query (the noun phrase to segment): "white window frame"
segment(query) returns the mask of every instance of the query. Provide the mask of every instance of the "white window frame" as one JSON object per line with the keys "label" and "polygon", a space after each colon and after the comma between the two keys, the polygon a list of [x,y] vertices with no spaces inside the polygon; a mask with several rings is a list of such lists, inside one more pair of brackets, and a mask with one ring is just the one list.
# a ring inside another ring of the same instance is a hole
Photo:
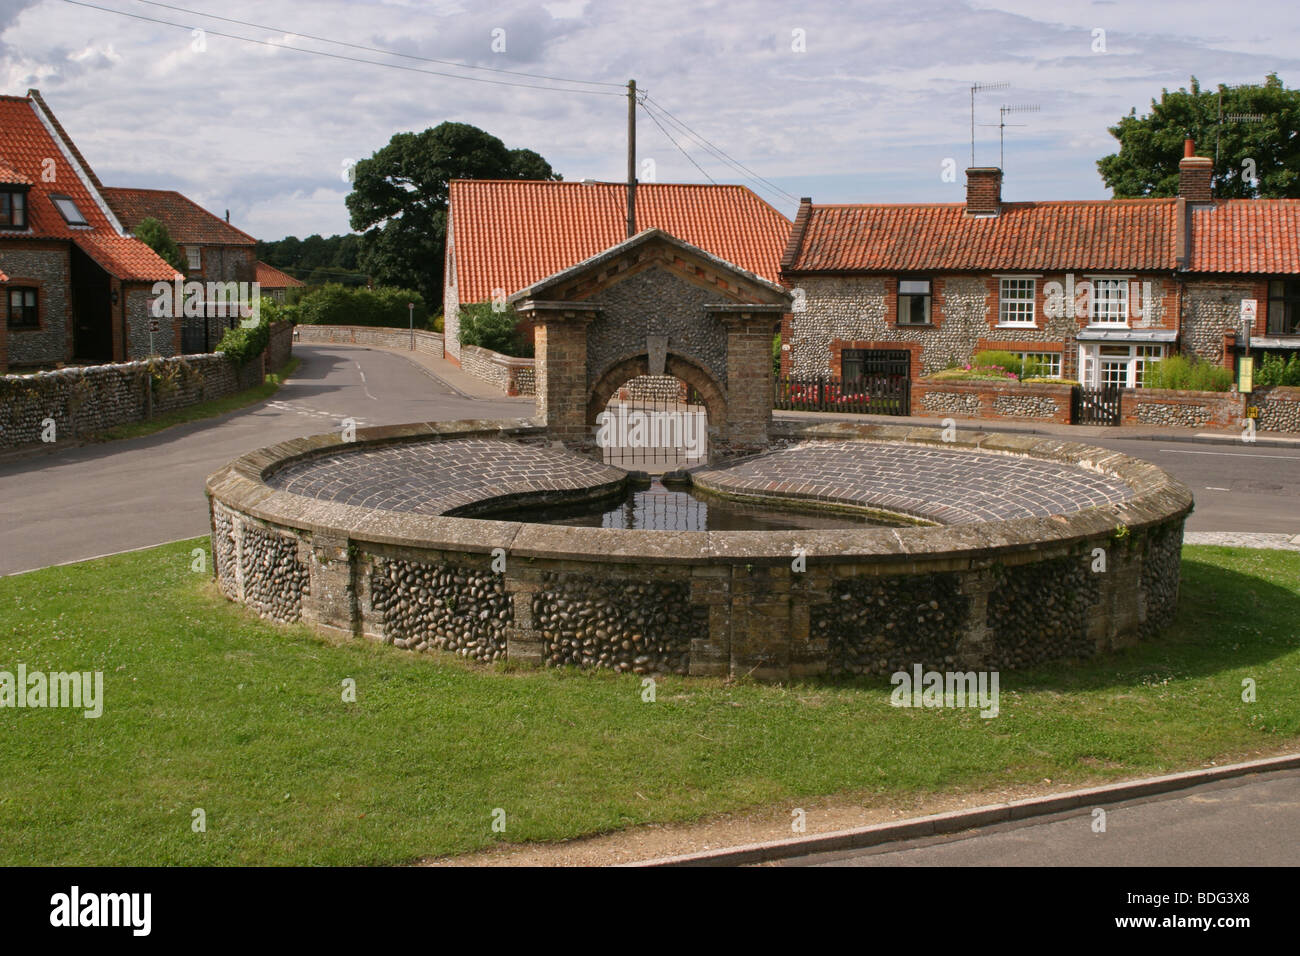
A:
{"label": "white window frame", "polygon": [[1111,345],[1106,347],[1127,348],[1127,356],[1101,355],[1101,349],[1107,343],[1089,343],[1080,345],[1079,357],[1080,381],[1086,387],[1097,387],[1101,386],[1101,363],[1124,363],[1124,384],[1120,387],[1131,388],[1142,388],[1147,364],[1166,358],[1166,346],[1162,344],[1142,343],[1130,345]]}
{"label": "white window frame", "polygon": [[1060,379],[1063,373],[1063,353],[1047,351],[1043,352],[1021,351],[1017,350],[1013,353],[1023,362],[1030,358],[1046,363],[1052,371],[1048,375],[1040,376]]}
{"label": "white window frame", "polygon": [[[1088,278],[1091,285],[1089,324],[1093,326],[1116,327],[1128,328],[1129,318],[1129,277],[1097,276]],[[1099,294],[1103,283],[1109,289],[1117,289],[1119,294],[1103,296]]]}
{"label": "white window frame", "polygon": [[[999,296],[998,327],[1036,327],[1036,278],[1029,276],[999,276]],[[1021,296],[1010,298],[1006,295],[1006,283],[1028,283],[1028,300]],[[1021,307],[1027,304],[1027,311],[1018,311],[1019,318],[1007,318],[1008,306]]]}
{"label": "white window frame", "polygon": [[201,270],[202,266],[202,254],[201,247],[196,245],[188,245],[184,247],[187,260],[187,268],[191,270]]}

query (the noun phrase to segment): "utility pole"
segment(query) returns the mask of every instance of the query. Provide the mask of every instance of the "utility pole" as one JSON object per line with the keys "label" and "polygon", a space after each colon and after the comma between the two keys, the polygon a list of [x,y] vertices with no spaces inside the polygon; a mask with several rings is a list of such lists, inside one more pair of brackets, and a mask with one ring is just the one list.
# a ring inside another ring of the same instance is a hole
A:
{"label": "utility pole", "polygon": [[635,235],[636,170],[635,166],[636,144],[636,81],[632,78],[628,82],[627,171],[627,213],[626,234],[629,239]]}

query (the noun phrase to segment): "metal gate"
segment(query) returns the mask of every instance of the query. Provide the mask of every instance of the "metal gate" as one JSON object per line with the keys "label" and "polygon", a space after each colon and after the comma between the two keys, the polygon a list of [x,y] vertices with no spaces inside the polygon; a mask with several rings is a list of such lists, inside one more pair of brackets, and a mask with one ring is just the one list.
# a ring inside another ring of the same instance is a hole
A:
{"label": "metal gate", "polygon": [[1115,384],[1096,387],[1074,386],[1072,393],[1072,409],[1071,420],[1072,424],[1087,425],[1119,425],[1121,421],[1120,387]]}
{"label": "metal gate", "polygon": [[845,350],[841,355],[842,377],[817,376],[780,378],[775,385],[774,408],[786,410],[833,411],[902,416],[910,414],[910,353],[906,350]]}
{"label": "metal gate", "polygon": [[182,354],[188,355],[204,353],[208,351],[206,320],[200,317],[187,317],[182,320],[181,341]]}
{"label": "metal gate", "polygon": [[707,410],[698,391],[675,379],[656,376],[632,380],[614,393],[602,414],[597,415],[596,439],[605,463],[630,469],[657,472],[692,467],[707,460]]}

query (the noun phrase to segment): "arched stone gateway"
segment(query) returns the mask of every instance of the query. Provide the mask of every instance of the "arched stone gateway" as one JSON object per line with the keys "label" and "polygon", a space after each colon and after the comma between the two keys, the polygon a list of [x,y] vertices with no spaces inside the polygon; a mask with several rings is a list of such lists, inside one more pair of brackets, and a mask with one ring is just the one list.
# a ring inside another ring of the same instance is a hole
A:
{"label": "arched stone gateway", "polygon": [[755,450],[767,444],[772,405],[771,341],[791,303],[786,290],[657,229],[647,231],[516,293],[511,299],[520,314],[535,323],[536,415],[552,436],[579,446],[592,439],[597,416],[620,385],[639,375],[672,375],[699,393],[708,413],[711,450],[726,452]]}

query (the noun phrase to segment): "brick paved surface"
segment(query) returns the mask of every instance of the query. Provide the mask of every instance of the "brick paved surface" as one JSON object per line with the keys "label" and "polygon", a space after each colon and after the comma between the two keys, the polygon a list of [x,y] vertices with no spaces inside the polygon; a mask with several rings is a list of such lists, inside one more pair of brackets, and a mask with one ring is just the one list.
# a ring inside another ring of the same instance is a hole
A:
{"label": "brick paved surface", "polygon": [[488,498],[524,492],[582,489],[616,480],[624,474],[620,470],[558,450],[495,439],[464,439],[357,450],[315,459],[282,469],[268,478],[268,485],[299,495],[367,508],[435,515]]}
{"label": "brick paved surface", "polygon": [[715,489],[849,502],[922,517],[945,525],[1065,514],[1131,498],[1134,490],[1118,480],[1067,465],[1006,455],[917,446],[853,442],[807,443],[752,459],[728,469],[695,473],[698,480]]}
{"label": "brick paved surface", "polygon": [[[1071,466],[1007,455],[928,447],[856,442],[815,442],[777,451],[728,468],[696,472],[697,480],[713,489],[848,502],[951,524],[1064,514],[1131,498],[1134,491],[1120,481]],[[315,459],[277,471],[266,482],[273,487],[304,496],[367,508],[435,515],[490,498],[524,492],[575,490],[615,481],[622,471],[561,450],[496,439],[464,439],[357,450]]]}

